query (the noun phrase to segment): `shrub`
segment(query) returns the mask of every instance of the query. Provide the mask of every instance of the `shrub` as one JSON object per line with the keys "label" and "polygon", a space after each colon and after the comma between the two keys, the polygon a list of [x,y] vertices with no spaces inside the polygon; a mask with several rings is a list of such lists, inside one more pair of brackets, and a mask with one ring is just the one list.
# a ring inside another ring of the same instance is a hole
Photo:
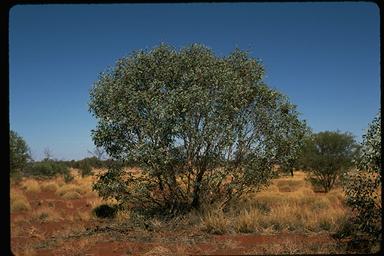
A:
{"label": "shrub", "polygon": [[74,180],[74,176],[73,176],[68,172],[69,173],[65,173],[63,174],[64,180],[65,183],[69,183],[73,181]]}
{"label": "shrub", "polygon": [[30,150],[27,144],[24,139],[15,132],[11,130],[9,135],[10,157],[10,172],[11,176],[20,175],[24,170],[26,166],[28,161],[31,160],[30,151]]}
{"label": "shrub", "polygon": [[95,216],[99,218],[113,218],[116,216],[117,212],[117,207],[115,206],[111,206],[107,204],[103,204],[94,208],[93,211],[92,211]]}
{"label": "shrub", "polygon": [[82,161],[79,163],[79,167],[82,178],[83,177],[87,176],[92,175],[92,168],[91,164],[87,161]]}
{"label": "shrub", "polygon": [[351,245],[356,241],[365,241],[366,247],[362,248],[355,248],[366,253],[377,248],[382,238],[382,217],[381,213],[382,209],[381,200],[381,172],[382,168],[381,155],[381,117],[379,112],[370,125],[365,135],[363,135],[363,141],[358,155],[356,156],[355,161],[357,168],[346,175],[344,188],[346,193],[346,202],[352,209],[354,213],[354,217],[350,221],[350,225],[355,228],[353,235],[349,236],[352,240]]}
{"label": "shrub", "polygon": [[274,163],[283,163],[295,156],[297,147],[305,130],[305,123],[299,120],[295,106],[289,102],[288,98],[277,91],[266,86],[263,80],[264,71],[260,62],[241,50],[236,50],[227,57],[217,57],[209,48],[196,44],[178,51],[164,44],[148,52],[140,51],[118,61],[114,69],[102,74],[90,92],[90,110],[99,122],[92,134],[95,145],[104,149],[110,157],[123,163],[136,163],[143,173],[139,177],[126,173],[123,168],[116,166],[109,168],[108,172],[100,177],[94,188],[104,198],[112,197],[143,208],[149,207],[163,209],[172,214],[191,209],[200,209],[205,204],[220,202],[225,206],[236,200],[243,194],[258,189],[269,181],[273,175],[271,168]]}
{"label": "shrub", "polygon": [[55,176],[58,175],[67,175],[69,172],[68,166],[63,163],[52,160],[43,160],[45,161],[31,163],[28,168],[28,173],[33,176],[44,177],[50,178]]}
{"label": "shrub", "polygon": [[314,134],[311,138],[306,140],[301,160],[304,167],[311,172],[308,180],[316,187],[321,186],[324,190],[326,192],[330,191],[339,177],[348,170],[352,163],[353,156],[355,155],[357,147],[353,137],[350,133],[345,133],[327,131]]}

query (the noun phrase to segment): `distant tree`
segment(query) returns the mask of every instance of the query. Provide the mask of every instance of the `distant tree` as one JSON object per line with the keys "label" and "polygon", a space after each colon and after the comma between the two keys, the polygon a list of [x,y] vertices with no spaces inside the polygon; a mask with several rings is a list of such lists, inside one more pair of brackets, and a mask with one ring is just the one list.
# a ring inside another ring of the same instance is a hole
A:
{"label": "distant tree", "polygon": [[382,237],[382,221],[381,178],[382,163],[381,160],[381,116],[379,112],[370,125],[365,135],[363,135],[363,139],[359,153],[354,159],[357,169],[347,174],[346,179],[345,188],[347,204],[351,207],[354,213],[351,223],[347,223],[350,234],[354,241],[358,243],[365,253],[369,252],[378,251]]}
{"label": "distant tree", "polygon": [[28,161],[31,160],[30,150],[25,140],[14,131],[10,130],[10,169],[11,175],[19,174],[23,171],[26,166]]}
{"label": "distant tree", "polygon": [[353,136],[349,133],[344,133],[328,131],[313,134],[313,135],[306,139],[301,158],[302,166],[310,172],[310,177],[309,179],[314,186],[319,186],[323,188],[326,193],[331,190],[338,178],[350,168],[352,164],[352,160],[356,152],[357,147]]}
{"label": "distant tree", "polygon": [[47,147],[44,149],[44,159],[45,161],[52,160],[53,160],[53,154],[51,149]]}
{"label": "distant tree", "polygon": [[97,128],[91,132],[95,145],[104,148],[110,157],[120,162],[136,163],[143,172],[139,177],[126,172],[118,165],[111,166],[106,174],[102,175],[94,187],[102,197],[113,197],[120,202],[124,202],[144,208],[159,207],[173,213],[192,208],[199,209],[203,203],[222,202],[223,207],[246,192],[256,191],[266,184],[272,176],[271,168],[274,163],[284,163],[284,158],[291,158],[296,150],[280,150],[284,146],[296,147],[300,133],[306,126],[299,118],[295,108],[284,95],[266,86],[262,81],[264,73],[261,63],[241,50],[236,50],[227,57],[216,57],[210,49],[200,45],[194,44],[178,51],[166,45],[162,45],[148,52],[139,51],[126,58],[119,60],[114,69],[102,74],[90,93],[90,110],[97,119]]}
{"label": "distant tree", "polygon": [[104,160],[105,158],[105,150],[103,148],[99,147],[95,147],[95,149],[91,151],[89,150],[88,149],[88,153],[95,157],[99,160]]}

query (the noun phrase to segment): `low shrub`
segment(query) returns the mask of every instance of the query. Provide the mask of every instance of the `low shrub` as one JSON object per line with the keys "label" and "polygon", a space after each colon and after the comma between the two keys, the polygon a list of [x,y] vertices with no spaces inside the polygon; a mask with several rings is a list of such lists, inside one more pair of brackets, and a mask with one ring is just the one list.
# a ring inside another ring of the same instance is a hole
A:
{"label": "low shrub", "polygon": [[33,162],[29,164],[28,168],[26,173],[32,176],[45,177],[49,178],[58,175],[68,174],[69,171],[68,166],[61,162],[56,161],[52,160],[43,160],[45,161],[37,162]]}
{"label": "low shrub", "polygon": [[94,208],[92,211],[95,216],[99,218],[113,218],[116,216],[117,212],[117,207],[115,206],[111,206],[107,204],[103,204]]}

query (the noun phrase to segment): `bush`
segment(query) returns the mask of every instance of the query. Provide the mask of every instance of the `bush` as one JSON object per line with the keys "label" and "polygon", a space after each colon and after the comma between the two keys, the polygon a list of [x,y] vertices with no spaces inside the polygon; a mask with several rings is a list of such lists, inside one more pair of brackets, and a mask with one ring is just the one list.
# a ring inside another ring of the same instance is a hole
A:
{"label": "bush", "polygon": [[81,161],[78,168],[80,169],[81,176],[83,177],[87,176],[92,175],[92,168],[91,164],[87,161]]}
{"label": "bush", "polygon": [[[355,159],[357,169],[346,175],[344,188],[346,193],[346,202],[352,209],[354,213],[354,217],[350,221],[349,225],[355,228],[353,234],[349,236],[351,243],[356,245],[351,246],[366,253],[377,249],[382,237],[382,222],[381,185],[381,172],[382,168],[381,155],[381,119],[380,112],[370,125],[367,132],[363,137],[363,141],[359,153]],[[366,247],[362,248],[358,248],[356,241],[365,241]]]}
{"label": "bush", "polygon": [[20,176],[20,175],[24,170],[26,166],[28,161],[31,160],[30,151],[30,150],[27,144],[24,139],[15,132],[11,130],[10,133],[10,139],[9,143],[10,149],[10,172],[11,176]]}
{"label": "bush", "polygon": [[117,212],[117,207],[115,206],[111,206],[107,204],[103,204],[98,206],[93,209],[93,213],[94,213],[96,217],[101,218],[113,218],[116,216]]}
{"label": "bush", "polygon": [[57,175],[64,175],[69,174],[69,170],[67,166],[63,163],[57,161],[51,160],[43,160],[45,161],[30,163],[30,164],[28,168],[28,174],[32,176],[36,176],[45,178],[49,178],[53,177]]}
{"label": "bush", "polygon": [[118,61],[115,68],[102,74],[90,92],[90,110],[99,122],[92,135],[95,146],[103,148],[110,157],[124,163],[136,163],[143,173],[138,177],[125,172],[124,168],[112,167],[98,181],[94,187],[102,197],[115,199],[143,208],[150,207],[164,209],[171,214],[190,209],[204,208],[204,204],[220,202],[224,206],[237,199],[243,194],[258,190],[274,176],[271,170],[272,165],[277,163],[282,164],[295,157],[297,147],[305,130],[305,123],[299,120],[295,106],[289,102],[288,98],[279,92],[266,86],[263,81],[264,71],[262,64],[244,51],[236,50],[227,57],[219,57],[206,47],[198,44],[194,44],[178,51],[167,45],[162,45],[148,52],[140,51]]}
{"label": "bush", "polygon": [[301,160],[303,165],[310,173],[309,180],[315,188],[320,187],[324,188],[324,192],[329,192],[333,187],[338,178],[349,169],[352,164],[352,160],[356,152],[357,147],[353,137],[350,133],[345,133],[327,131],[314,134],[311,138],[306,140]]}

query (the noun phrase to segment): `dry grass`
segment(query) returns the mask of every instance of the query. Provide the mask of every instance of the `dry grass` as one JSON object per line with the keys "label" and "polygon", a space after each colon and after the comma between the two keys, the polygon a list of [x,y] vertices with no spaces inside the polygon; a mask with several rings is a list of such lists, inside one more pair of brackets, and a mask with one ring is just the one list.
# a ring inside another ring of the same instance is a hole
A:
{"label": "dry grass", "polygon": [[10,208],[11,212],[17,212],[28,211],[32,208],[31,207],[27,199],[23,193],[15,190],[11,190],[10,197],[10,204],[11,202]]}
{"label": "dry grass", "polygon": [[146,253],[143,255],[170,255],[171,253],[170,249],[160,246],[156,246]]}
{"label": "dry grass", "polygon": [[20,250],[12,250],[15,255],[20,256],[34,256],[38,255],[35,250],[31,245],[26,245],[25,247]]}
{"label": "dry grass", "polygon": [[210,233],[222,234],[232,230],[243,233],[251,233],[255,232],[266,233],[290,232],[303,233],[336,232],[348,214],[348,210],[343,204],[344,196],[342,189],[336,189],[326,194],[315,194],[311,188],[311,185],[306,182],[304,173],[300,173],[292,177],[285,177],[274,180],[270,186],[264,190],[260,192],[248,195],[234,205],[229,213],[224,213],[218,209],[210,211],[201,218],[201,223],[204,230]]}
{"label": "dry grass", "polygon": [[208,233],[217,234],[222,234],[226,233],[227,229],[228,229],[229,221],[221,209],[214,209],[209,211],[201,217],[202,229],[208,232]]}
{"label": "dry grass", "polygon": [[33,193],[37,193],[41,192],[41,189],[39,184],[36,180],[32,179],[27,179],[22,182],[22,187],[27,191],[25,192]]}
{"label": "dry grass", "polygon": [[60,196],[63,196],[69,192],[76,192],[82,195],[86,193],[87,193],[87,191],[84,187],[74,184],[66,184],[57,189],[56,194]]}
{"label": "dry grass", "polygon": [[43,191],[56,192],[59,187],[58,183],[54,181],[49,181],[51,182],[43,183],[41,184],[41,188]]}
{"label": "dry grass", "polygon": [[76,199],[80,199],[82,197],[81,194],[75,191],[69,191],[62,195],[62,198],[68,200]]}
{"label": "dry grass", "polygon": [[54,208],[46,207],[42,207],[33,212],[32,217],[34,219],[43,222],[53,222],[63,220],[63,218],[60,214],[60,213],[55,210]]}
{"label": "dry grass", "polygon": [[76,213],[75,219],[77,219],[81,221],[85,221],[86,222],[92,219],[92,215],[91,215],[90,211],[86,211],[82,212],[78,211]]}

